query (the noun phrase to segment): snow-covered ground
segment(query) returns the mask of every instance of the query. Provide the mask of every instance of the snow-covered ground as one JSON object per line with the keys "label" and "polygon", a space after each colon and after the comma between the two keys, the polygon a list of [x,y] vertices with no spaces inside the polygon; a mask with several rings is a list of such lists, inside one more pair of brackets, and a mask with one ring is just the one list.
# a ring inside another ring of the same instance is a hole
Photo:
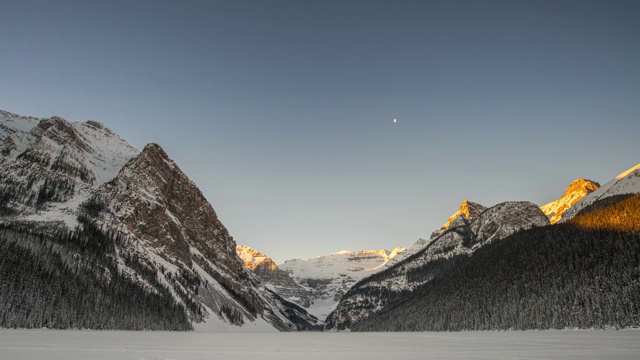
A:
{"label": "snow-covered ground", "polygon": [[254,334],[151,332],[91,331],[19,330],[1,329],[0,334],[0,359],[63,359],[67,360],[86,359],[98,360],[105,359],[163,359],[278,359],[416,359],[640,359],[640,331],[634,330],[618,331],[548,331],[500,332],[420,333],[290,333]]}

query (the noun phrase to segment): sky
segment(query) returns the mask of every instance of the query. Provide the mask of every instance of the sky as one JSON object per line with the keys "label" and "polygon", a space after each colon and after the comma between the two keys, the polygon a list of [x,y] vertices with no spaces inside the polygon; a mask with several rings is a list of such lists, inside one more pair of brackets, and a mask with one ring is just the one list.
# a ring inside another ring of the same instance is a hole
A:
{"label": "sky", "polygon": [[0,109],[41,118],[58,115],[70,121],[99,120],[140,150],[149,142],[159,143],[202,191],[238,244],[253,246],[279,263],[292,258],[309,258],[338,251],[408,247],[442,225],[465,199],[490,206],[509,200],[528,200],[540,205],[560,197],[571,181],[583,177],[604,183],[640,162],[640,1],[291,1],[92,1],[0,1]]}

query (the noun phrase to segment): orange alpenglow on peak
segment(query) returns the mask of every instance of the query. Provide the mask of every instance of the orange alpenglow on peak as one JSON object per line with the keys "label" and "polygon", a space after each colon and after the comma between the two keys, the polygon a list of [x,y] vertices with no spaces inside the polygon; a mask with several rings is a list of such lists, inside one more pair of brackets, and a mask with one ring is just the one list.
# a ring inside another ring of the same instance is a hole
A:
{"label": "orange alpenglow on peak", "polygon": [[480,216],[487,208],[480,204],[470,201],[466,200],[461,203],[458,211],[448,218],[448,221],[440,228],[436,230],[431,234],[430,239],[434,239],[443,234],[455,221],[461,217],[464,219],[471,220],[476,218]]}
{"label": "orange alpenglow on peak", "polygon": [[259,267],[263,270],[275,270],[277,267],[271,258],[264,254],[248,246],[236,245],[236,252],[241,259],[244,263],[245,267],[252,271]]}
{"label": "orange alpenglow on peak", "polygon": [[589,193],[596,190],[600,187],[599,183],[583,178],[578,179],[573,181],[569,186],[563,195],[564,196],[576,191],[585,192]]}
{"label": "orange alpenglow on peak", "polygon": [[477,203],[466,200],[461,203],[458,211],[454,214],[448,218],[448,222],[442,226],[446,229],[448,229],[452,222],[459,217],[463,215],[468,219],[472,219],[478,216],[487,209],[483,206]]}
{"label": "orange alpenglow on peak", "polygon": [[553,224],[561,220],[564,213],[590,193],[600,188],[600,184],[596,182],[583,178],[579,178],[571,183],[561,197],[540,207],[541,209],[549,218],[551,223]]}

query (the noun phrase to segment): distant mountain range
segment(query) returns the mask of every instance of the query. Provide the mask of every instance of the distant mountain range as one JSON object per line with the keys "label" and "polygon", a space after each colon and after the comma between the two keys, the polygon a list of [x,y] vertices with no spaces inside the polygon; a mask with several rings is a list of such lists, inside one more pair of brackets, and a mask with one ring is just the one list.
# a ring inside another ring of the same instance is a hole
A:
{"label": "distant mountain range", "polygon": [[393,331],[582,328],[614,328],[640,326],[640,194],[640,165],[630,168],[604,185],[582,178],[572,182],[560,198],[540,207],[529,202],[505,202],[489,208],[467,200],[429,239],[419,239],[410,249],[343,251],[306,260],[293,259],[277,266],[267,255],[245,246],[238,246],[198,188],[157,144],[147,144],[140,152],[101,123],[94,121],[71,123],[59,117],[33,118],[0,110],[0,327],[240,331],[285,331],[318,330]]}
{"label": "distant mountain range", "polygon": [[302,306],[310,313],[318,318],[323,319],[332,311],[342,296],[359,280],[376,273],[386,268],[390,261],[403,252],[405,248],[396,248],[392,251],[384,250],[343,251],[306,260],[296,259],[288,260],[283,264],[277,266],[265,255],[245,246],[238,246],[238,253],[245,263],[266,285],[285,298]]}

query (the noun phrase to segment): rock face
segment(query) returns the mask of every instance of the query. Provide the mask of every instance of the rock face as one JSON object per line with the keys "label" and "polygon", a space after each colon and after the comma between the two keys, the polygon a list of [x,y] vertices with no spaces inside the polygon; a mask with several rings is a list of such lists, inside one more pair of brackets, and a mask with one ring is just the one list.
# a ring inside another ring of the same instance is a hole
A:
{"label": "rock face", "polygon": [[0,167],[4,175],[0,180],[0,205],[4,215],[12,214],[23,218],[29,216],[31,220],[60,221],[71,228],[78,225],[73,212],[75,207],[89,196],[90,192],[115,176],[125,163],[139,152],[99,122],[92,121],[70,123],[59,117],[40,119],[25,117],[0,110]]}
{"label": "rock face", "polygon": [[306,308],[310,306],[312,301],[311,292],[293,280],[288,273],[278,268],[271,258],[260,252],[250,247],[237,245],[236,248],[237,255],[243,260],[245,267],[251,271],[270,289],[277,294],[288,300]]}
{"label": "rock face", "polygon": [[[134,308],[122,317],[133,319],[125,325],[115,322],[107,328],[185,329],[193,324],[197,329],[224,330],[237,327],[288,330],[315,329],[320,323],[303,309],[277,295],[246,269],[236,253],[236,244],[200,191],[157,144],[148,144],[140,153],[98,122],[70,123],[61,118],[35,119],[2,112],[0,116],[0,167],[3,175],[0,181],[0,225],[5,233],[0,244],[16,254],[25,254],[48,269],[62,258],[70,268],[82,269],[72,281],[106,287],[115,279],[123,284],[118,288],[137,293],[136,298],[106,299],[98,296],[95,305],[89,306],[81,298],[78,306],[71,304],[70,308],[81,312],[65,323],[72,327],[104,327],[104,324],[78,323],[100,309],[108,315],[110,306],[125,308],[119,301],[128,301],[156,311],[158,320],[152,320]],[[35,253],[28,241],[35,234],[53,250]],[[160,324],[165,309],[172,309],[179,324]],[[46,308],[53,318],[59,318],[55,308]],[[30,289],[37,294],[48,293],[47,289]],[[33,326],[48,326],[25,319]],[[29,313],[29,304],[19,304]],[[34,228],[25,233],[25,227]]]}
{"label": "rock face", "polygon": [[460,221],[465,219],[468,220],[472,220],[476,218],[482,214],[487,208],[477,203],[465,200],[461,204],[458,211],[448,218],[448,221],[440,228],[436,230],[431,234],[430,239],[434,239],[443,234],[456,220]]}
{"label": "rock face", "polygon": [[455,265],[455,259],[462,256],[469,256],[486,244],[501,240],[521,230],[537,226],[544,226],[549,224],[548,218],[537,206],[529,202],[505,202],[497,205],[485,211],[473,221],[452,222],[448,230],[433,240],[422,250],[407,257],[390,267],[358,283],[343,296],[336,308],[327,318],[325,328],[340,330],[350,328],[355,324],[388,306],[396,306],[395,301],[400,301],[404,295],[432,280],[436,274],[450,271]]}
{"label": "rock face", "polygon": [[390,260],[403,252],[405,248],[397,248],[391,251],[383,250],[343,251],[306,260],[297,259],[289,260],[279,266],[283,270],[289,274],[295,281],[309,291],[312,296],[312,303],[307,310],[318,318],[324,319],[336,305],[340,299],[354,284],[362,279],[385,269]]}
{"label": "rock face", "polygon": [[580,178],[572,182],[561,197],[540,207],[541,209],[549,218],[552,225],[553,224],[561,220],[565,212],[583,198],[589,194],[597,190],[601,186],[596,182],[581,178]]}
{"label": "rock face", "polygon": [[565,212],[562,217],[561,222],[567,221],[580,213],[580,211],[599,200],[619,195],[640,193],[640,164],[639,164],[621,173],[613,179],[598,189],[590,193]]}

